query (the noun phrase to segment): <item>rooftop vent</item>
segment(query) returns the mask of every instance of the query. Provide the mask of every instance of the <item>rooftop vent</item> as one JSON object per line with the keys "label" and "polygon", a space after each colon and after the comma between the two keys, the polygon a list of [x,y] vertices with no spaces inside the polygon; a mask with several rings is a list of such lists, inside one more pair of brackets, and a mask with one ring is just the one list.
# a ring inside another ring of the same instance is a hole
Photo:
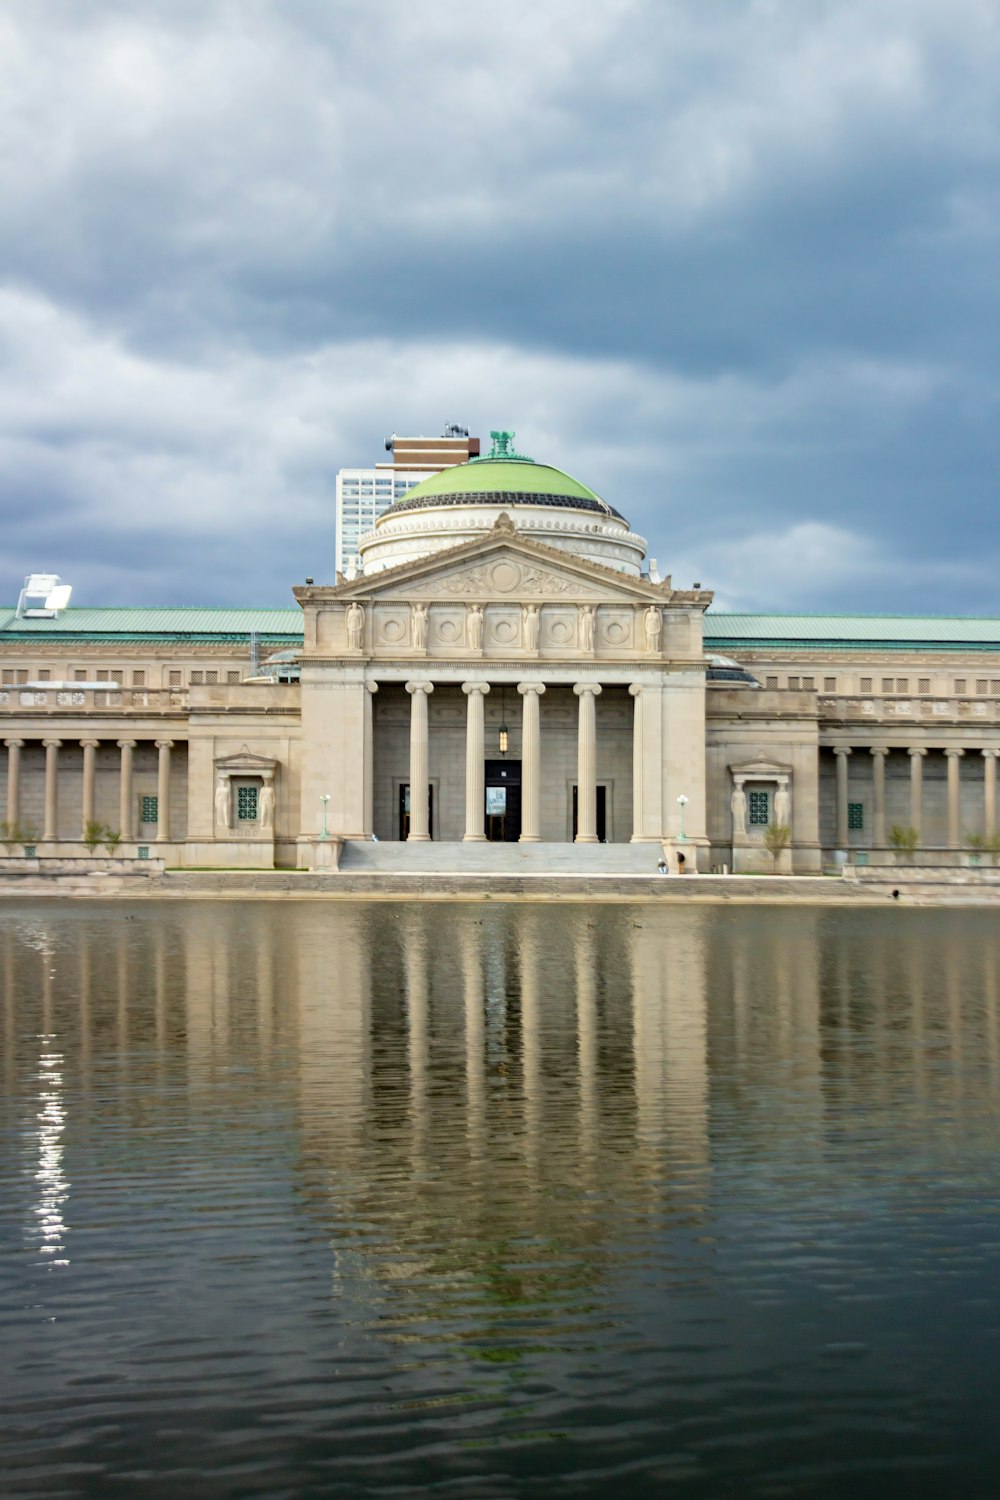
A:
{"label": "rooftop vent", "polygon": [[18,618],[54,618],[68,606],[73,587],[62,583],[58,575],[44,574],[33,574],[26,577],[24,586],[20,594],[16,614]]}

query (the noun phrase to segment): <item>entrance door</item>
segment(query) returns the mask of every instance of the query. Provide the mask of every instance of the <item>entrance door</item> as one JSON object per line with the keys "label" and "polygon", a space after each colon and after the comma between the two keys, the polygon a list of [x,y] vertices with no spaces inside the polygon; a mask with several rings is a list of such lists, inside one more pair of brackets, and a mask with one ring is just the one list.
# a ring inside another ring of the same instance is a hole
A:
{"label": "entrance door", "polygon": [[[410,788],[409,783],[400,784],[398,816],[399,840],[404,841],[409,837],[410,815]],[[428,785],[428,834],[433,840],[433,785]]]}
{"label": "entrance door", "polygon": [[490,841],[518,841],[521,830],[521,761],[486,761],[485,772],[485,832]]}
{"label": "entrance door", "polygon": [[[598,784],[596,791],[596,834],[599,842],[606,842],[606,785]],[[572,790],[572,840],[576,839],[578,824],[578,787],[574,784]]]}

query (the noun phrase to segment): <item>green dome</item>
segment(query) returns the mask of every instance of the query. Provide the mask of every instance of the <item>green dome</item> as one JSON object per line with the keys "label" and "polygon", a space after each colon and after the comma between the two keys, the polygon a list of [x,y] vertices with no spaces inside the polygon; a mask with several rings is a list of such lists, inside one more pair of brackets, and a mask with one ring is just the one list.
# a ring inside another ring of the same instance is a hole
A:
{"label": "green dome", "polygon": [[405,498],[395,503],[384,512],[383,519],[411,511],[448,506],[487,504],[514,507],[528,505],[591,511],[624,519],[593,490],[559,469],[524,458],[509,459],[487,457],[447,468],[422,481],[407,492]]}

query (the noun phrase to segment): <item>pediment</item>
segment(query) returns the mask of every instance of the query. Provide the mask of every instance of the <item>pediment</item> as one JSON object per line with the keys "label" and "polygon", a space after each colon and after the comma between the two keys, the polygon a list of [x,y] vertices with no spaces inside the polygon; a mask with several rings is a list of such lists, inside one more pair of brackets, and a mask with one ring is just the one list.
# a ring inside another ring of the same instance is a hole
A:
{"label": "pediment", "polygon": [[214,766],[217,773],[228,775],[252,775],[273,772],[277,764],[276,760],[253,752],[244,744],[238,752],[214,759]]}

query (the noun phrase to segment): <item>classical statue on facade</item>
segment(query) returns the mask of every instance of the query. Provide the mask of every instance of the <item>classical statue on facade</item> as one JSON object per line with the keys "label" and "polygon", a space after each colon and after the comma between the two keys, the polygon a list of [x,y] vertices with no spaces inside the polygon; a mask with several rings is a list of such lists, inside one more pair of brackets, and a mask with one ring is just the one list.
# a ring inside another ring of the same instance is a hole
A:
{"label": "classical statue on facade", "polygon": [[591,606],[582,606],[579,611],[579,643],[582,650],[593,651],[594,647],[595,627],[595,609]]}
{"label": "classical statue on facade", "polygon": [[274,789],[270,781],[265,781],[258,794],[257,806],[259,827],[263,830],[270,830],[273,825],[274,803]]}
{"label": "classical statue on facade", "polygon": [[217,780],[214,797],[216,819],[219,825],[225,828],[230,828],[230,785],[228,777],[221,777]]}
{"label": "classical statue on facade", "polygon": [[411,646],[417,650],[426,650],[427,644],[428,622],[428,615],[427,606],[423,604],[414,604],[411,608]]}
{"label": "classical statue on facade", "polygon": [[528,605],[522,609],[523,637],[524,645],[527,650],[534,651],[538,648],[540,617],[538,605]]}
{"label": "classical statue on facade", "polygon": [[774,820],[778,826],[790,827],[791,811],[791,801],[787,777],[783,777],[779,781],[774,800]]}
{"label": "classical statue on facade", "polygon": [[644,628],[645,648],[648,654],[657,654],[661,650],[663,626],[662,610],[654,605],[650,605],[644,613],[643,622]]}
{"label": "classical statue on facade", "polygon": [[467,613],[467,640],[469,649],[477,651],[481,650],[483,642],[484,620],[484,615],[482,607],[478,605],[471,605]]}
{"label": "classical statue on facade", "polygon": [[741,836],[746,834],[747,799],[742,783],[738,781],[734,787],[730,802],[732,815],[734,836]]}
{"label": "classical statue on facade", "polygon": [[348,638],[348,646],[350,650],[362,650],[362,645],[364,622],[364,610],[356,601],[352,601],[348,609],[346,618]]}

